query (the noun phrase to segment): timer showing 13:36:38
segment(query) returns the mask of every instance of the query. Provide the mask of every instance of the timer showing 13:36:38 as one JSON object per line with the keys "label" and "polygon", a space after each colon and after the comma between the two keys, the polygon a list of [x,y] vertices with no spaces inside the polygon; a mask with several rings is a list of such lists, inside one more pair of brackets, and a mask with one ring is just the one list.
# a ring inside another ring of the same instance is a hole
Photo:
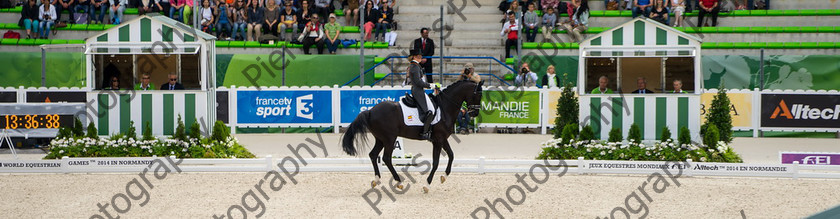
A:
{"label": "timer showing 13:36:38", "polygon": [[40,129],[38,128],[56,129],[62,127],[72,127],[74,122],[73,115],[68,115],[48,114],[46,115],[0,115],[0,129]]}

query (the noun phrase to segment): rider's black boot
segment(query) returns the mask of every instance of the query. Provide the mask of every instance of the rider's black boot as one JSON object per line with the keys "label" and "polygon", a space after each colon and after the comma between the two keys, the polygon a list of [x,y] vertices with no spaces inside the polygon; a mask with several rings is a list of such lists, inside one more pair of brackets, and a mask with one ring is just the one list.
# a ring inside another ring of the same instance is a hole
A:
{"label": "rider's black boot", "polygon": [[431,140],[431,132],[430,128],[431,128],[430,124],[434,118],[432,115],[432,111],[427,111],[424,116],[423,120],[424,124],[422,134],[421,132],[420,138],[423,140]]}

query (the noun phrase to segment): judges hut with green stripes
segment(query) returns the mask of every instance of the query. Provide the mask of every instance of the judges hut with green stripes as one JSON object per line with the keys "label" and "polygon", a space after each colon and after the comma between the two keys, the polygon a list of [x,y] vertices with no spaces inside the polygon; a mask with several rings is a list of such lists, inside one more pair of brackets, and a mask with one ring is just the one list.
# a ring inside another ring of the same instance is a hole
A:
{"label": "judges hut with green stripes", "polygon": [[[145,124],[149,123],[155,135],[172,135],[177,125],[177,117],[181,117],[187,127],[199,121],[203,130],[207,130],[215,120],[215,86],[215,37],[190,27],[164,16],[155,15],[141,16],[94,35],[86,39],[85,52],[88,95],[88,112],[98,129],[100,136],[128,132],[132,120],[138,135],[142,133]],[[162,85],[169,83],[169,74],[177,75],[177,82],[183,84],[184,90],[163,89]],[[134,89],[142,80],[145,74],[149,75],[153,90]],[[110,88],[114,80],[119,81],[119,90]]]}
{"label": "judges hut with green stripes", "polygon": [[[695,37],[650,19],[640,17],[588,38],[580,43],[579,52],[580,60],[579,64],[578,91],[580,95],[580,123],[590,125],[598,138],[607,140],[609,131],[614,128],[620,129],[626,138],[632,123],[638,125],[645,140],[660,139],[662,128],[667,126],[671,130],[672,138],[676,139],[680,127],[688,127],[694,140],[699,139],[700,117],[700,95],[702,91],[701,64],[701,40]],[[675,86],[679,86],[676,81],[681,82],[682,92],[675,90]],[[600,85],[605,82],[605,86]]]}

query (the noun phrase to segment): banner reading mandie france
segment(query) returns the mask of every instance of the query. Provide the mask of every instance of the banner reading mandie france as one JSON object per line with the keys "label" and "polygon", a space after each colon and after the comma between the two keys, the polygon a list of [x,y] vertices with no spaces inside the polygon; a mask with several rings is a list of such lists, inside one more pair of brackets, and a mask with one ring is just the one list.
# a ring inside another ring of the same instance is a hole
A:
{"label": "banner reading mandie france", "polygon": [[523,91],[517,90],[509,91],[485,90],[483,93],[479,118],[481,123],[502,124],[540,124],[540,95],[539,91]]}
{"label": "banner reading mandie france", "polygon": [[332,98],[330,90],[265,90],[261,91],[237,91],[237,115],[238,123],[243,124],[328,124],[332,123]]}

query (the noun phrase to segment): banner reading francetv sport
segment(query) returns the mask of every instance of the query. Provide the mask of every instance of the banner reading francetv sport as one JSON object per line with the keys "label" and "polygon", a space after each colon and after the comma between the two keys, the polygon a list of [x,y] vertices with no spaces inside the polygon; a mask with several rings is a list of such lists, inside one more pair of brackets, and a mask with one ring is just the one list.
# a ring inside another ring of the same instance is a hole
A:
{"label": "banner reading francetv sport", "polygon": [[479,118],[480,123],[501,124],[531,124],[535,125],[540,124],[540,95],[539,91],[528,91],[514,90],[510,91],[492,90],[485,90],[483,93]]}
{"label": "banner reading francetv sport", "polygon": [[840,95],[818,94],[762,94],[761,99],[761,127],[802,128],[840,128]]}
{"label": "banner reading francetv sport", "polygon": [[393,90],[340,90],[340,123],[344,124],[353,122],[359,113],[363,111],[368,110],[377,104],[384,101],[399,101],[400,97],[406,95],[404,94],[410,90],[407,89],[397,89]]}
{"label": "banner reading francetv sport", "polygon": [[332,124],[332,98],[330,90],[265,90],[261,91],[237,91],[237,118],[239,124],[256,124],[279,125],[304,124]]}

